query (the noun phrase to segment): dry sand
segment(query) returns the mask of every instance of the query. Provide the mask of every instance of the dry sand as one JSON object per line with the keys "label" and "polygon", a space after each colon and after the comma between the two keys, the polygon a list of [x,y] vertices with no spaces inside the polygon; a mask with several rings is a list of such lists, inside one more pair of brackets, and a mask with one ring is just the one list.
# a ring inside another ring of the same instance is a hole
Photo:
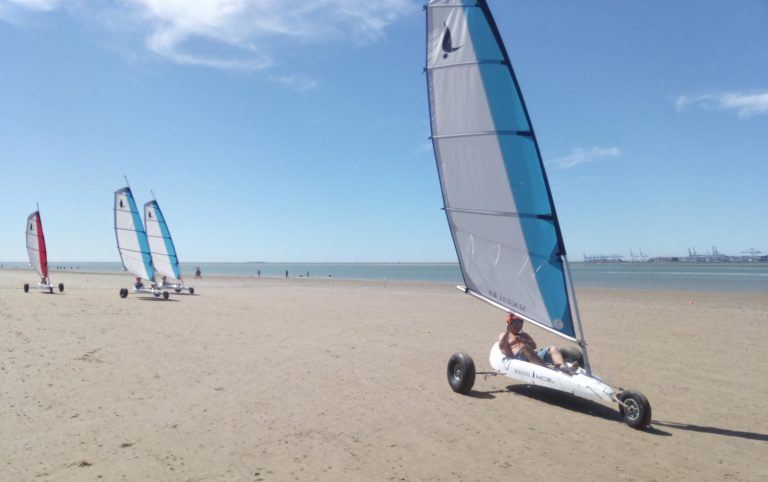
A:
{"label": "dry sand", "polygon": [[[1,270],[0,285],[0,481],[87,480],[247,480],[372,480],[417,481],[538,480],[768,480],[768,375],[765,358],[768,341],[768,300],[766,296],[579,289],[594,371],[612,383],[642,390],[653,404],[653,428],[642,433],[620,423],[614,407],[521,385],[506,377],[478,377],[472,396],[454,395],[446,382],[446,363],[453,351],[466,351],[474,357],[479,370],[488,370],[487,352],[503,325],[503,313],[447,285],[303,279],[208,278],[191,282],[199,294],[174,296],[166,302],[149,298],[118,298],[118,289],[131,283],[130,275],[52,274],[53,282],[65,282],[64,294],[23,293],[21,285],[36,280],[31,272]],[[540,344],[556,341],[547,333],[527,327]]]}

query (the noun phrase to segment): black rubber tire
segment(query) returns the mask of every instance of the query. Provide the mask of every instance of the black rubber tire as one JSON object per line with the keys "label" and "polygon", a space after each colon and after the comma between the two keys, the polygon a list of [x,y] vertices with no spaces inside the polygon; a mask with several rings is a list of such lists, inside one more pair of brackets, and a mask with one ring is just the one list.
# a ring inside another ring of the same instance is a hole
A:
{"label": "black rubber tire", "polygon": [[188,290],[190,295],[193,295],[195,291],[193,287],[190,287]]}
{"label": "black rubber tire", "polygon": [[47,289],[49,289],[49,293],[52,294],[54,293],[54,289],[52,286]]}
{"label": "black rubber tire", "polygon": [[154,291],[153,294],[155,297],[159,298],[161,295],[162,294],[158,291]]}
{"label": "black rubber tire", "polygon": [[618,395],[619,400],[628,406],[626,410],[623,405],[619,405],[619,412],[624,422],[632,428],[642,430],[648,427],[650,423],[652,415],[652,411],[651,406],[647,398],[640,392],[632,390],[625,390]]}
{"label": "black rubber tire", "polygon": [[181,292],[181,288],[174,288],[174,290],[176,293],[180,293]]}
{"label": "black rubber tire", "polygon": [[124,288],[122,288],[119,293],[121,298],[127,298],[128,294],[128,289]]}
{"label": "black rubber tire", "polygon": [[63,283],[59,283],[58,288],[59,292],[63,292],[64,290],[64,285]]}
{"label": "black rubber tire", "polygon": [[570,363],[574,362],[578,362],[579,367],[584,367],[584,361],[583,354],[579,348],[575,347],[567,346],[569,347],[563,347],[559,349],[565,361]]}
{"label": "black rubber tire", "polygon": [[163,299],[167,300],[168,298],[169,300],[169,292],[165,291],[163,291],[162,294]]}
{"label": "black rubber tire", "polygon": [[475,366],[471,357],[465,353],[458,352],[453,354],[449,360],[447,367],[447,374],[448,382],[454,392],[462,394],[466,394],[470,392],[474,384],[476,372]]}
{"label": "black rubber tire", "polygon": [[23,285],[23,289],[25,293],[29,292],[29,284],[24,283],[26,284]]}

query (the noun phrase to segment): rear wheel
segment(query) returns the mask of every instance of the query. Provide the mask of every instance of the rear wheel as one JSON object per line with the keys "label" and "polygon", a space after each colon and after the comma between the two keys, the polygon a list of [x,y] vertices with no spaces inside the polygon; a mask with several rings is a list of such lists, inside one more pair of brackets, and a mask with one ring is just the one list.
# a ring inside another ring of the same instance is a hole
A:
{"label": "rear wheel", "polygon": [[64,290],[64,285],[63,283],[59,283],[58,288],[59,292],[63,292]]}
{"label": "rear wheel", "polygon": [[128,289],[124,288],[122,288],[119,293],[121,298],[126,298],[128,295]]}
{"label": "rear wheel", "polygon": [[163,291],[162,294],[163,299],[167,300],[169,297],[169,293],[167,291]]}
{"label": "rear wheel", "polygon": [[624,404],[619,406],[619,412],[622,417],[624,422],[632,428],[641,430],[646,428],[650,424],[652,413],[651,406],[647,398],[641,392],[630,390],[625,390],[618,395],[618,399]]}
{"label": "rear wheel", "polygon": [[474,363],[471,357],[467,354],[459,352],[453,354],[449,360],[447,368],[447,376],[449,384],[456,393],[466,394],[470,392],[474,384],[476,371]]}
{"label": "rear wheel", "polygon": [[181,288],[174,288],[174,290],[176,293],[180,293],[181,292]]}
{"label": "rear wheel", "polygon": [[23,286],[23,289],[26,294],[29,290],[29,284],[25,283]]}
{"label": "rear wheel", "polygon": [[190,287],[188,290],[190,295],[193,295],[195,291],[193,287]]}
{"label": "rear wheel", "polygon": [[160,297],[161,295],[162,294],[158,291],[154,291],[153,294],[156,297]]}
{"label": "rear wheel", "polygon": [[54,290],[54,289],[52,286],[48,288],[50,294],[53,294]]}

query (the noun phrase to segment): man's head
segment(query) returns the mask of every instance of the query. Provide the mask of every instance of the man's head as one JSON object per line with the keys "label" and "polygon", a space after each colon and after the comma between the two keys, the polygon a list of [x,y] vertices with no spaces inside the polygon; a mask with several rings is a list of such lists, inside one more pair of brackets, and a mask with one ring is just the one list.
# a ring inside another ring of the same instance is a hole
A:
{"label": "man's head", "polygon": [[521,328],[524,320],[520,317],[513,313],[509,313],[507,320],[507,325],[512,325],[516,327]]}

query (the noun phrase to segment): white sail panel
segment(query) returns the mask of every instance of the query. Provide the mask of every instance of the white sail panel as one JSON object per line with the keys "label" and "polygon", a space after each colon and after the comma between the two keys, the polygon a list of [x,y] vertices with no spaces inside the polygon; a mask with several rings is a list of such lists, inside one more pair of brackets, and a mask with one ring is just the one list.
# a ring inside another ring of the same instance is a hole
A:
{"label": "white sail panel", "polygon": [[26,245],[30,264],[38,275],[42,277],[48,277],[47,254],[44,236],[39,211],[36,211],[28,216],[26,227]]}
{"label": "white sail panel", "polygon": [[125,187],[115,192],[114,223],[118,248],[124,268],[136,276],[154,282],[154,270],[146,234],[135,202],[129,187]]}
{"label": "white sail panel", "polygon": [[154,267],[156,271],[172,280],[177,280],[181,281],[181,276],[178,259],[174,245],[167,224],[156,200],[148,201],[144,206],[144,222],[146,230]]}
{"label": "white sail panel", "polygon": [[553,203],[533,131],[512,69],[485,1],[433,0],[428,3],[427,73],[433,142],[447,215],[466,286],[472,292],[573,340],[575,335],[566,286],[562,257],[564,251]]}

